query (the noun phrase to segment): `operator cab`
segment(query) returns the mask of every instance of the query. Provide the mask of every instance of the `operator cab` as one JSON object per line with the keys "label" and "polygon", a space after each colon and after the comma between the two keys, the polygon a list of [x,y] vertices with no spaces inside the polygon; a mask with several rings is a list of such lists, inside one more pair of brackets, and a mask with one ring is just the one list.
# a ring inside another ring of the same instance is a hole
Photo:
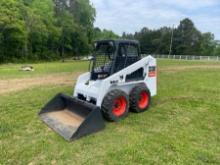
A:
{"label": "operator cab", "polygon": [[139,43],[138,41],[128,40],[104,40],[100,41],[95,41],[95,46],[92,63],[91,74],[91,80],[100,80],[104,79],[121,70],[140,60],[141,59],[140,52]]}

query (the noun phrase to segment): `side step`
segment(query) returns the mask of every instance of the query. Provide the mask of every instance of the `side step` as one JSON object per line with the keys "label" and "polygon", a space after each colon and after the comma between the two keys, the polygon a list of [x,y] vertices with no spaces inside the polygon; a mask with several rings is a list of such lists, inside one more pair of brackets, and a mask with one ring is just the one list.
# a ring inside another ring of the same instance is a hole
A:
{"label": "side step", "polygon": [[91,134],[97,132],[105,128],[104,120],[102,116],[100,108],[99,108],[92,104],[79,100],[80,99],[70,97],[63,94],[58,94],[47,104],[42,109],[39,114],[40,118],[51,128],[60,135],[67,140],[70,141],[78,139],[83,136]]}

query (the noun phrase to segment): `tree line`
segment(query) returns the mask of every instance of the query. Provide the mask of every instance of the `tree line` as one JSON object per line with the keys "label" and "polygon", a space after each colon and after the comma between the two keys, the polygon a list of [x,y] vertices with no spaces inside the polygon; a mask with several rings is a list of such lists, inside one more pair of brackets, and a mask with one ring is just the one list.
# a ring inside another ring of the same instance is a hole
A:
{"label": "tree line", "polygon": [[75,56],[76,55],[86,55],[91,51],[93,40],[110,37],[118,37],[111,31],[98,29],[93,26],[96,14],[95,8],[91,4],[89,0],[1,0],[0,3],[0,63],[11,62],[35,61],[44,60],[51,60]]}
{"label": "tree line", "polygon": [[0,63],[49,60],[53,60],[82,55],[88,55],[92,50],[93,41],[101,39],[117,39],[115,38],[134,39],[139,40],[141,44],[142,53],[148,53],[169,54],[167,53],[178,54],[207,55],[220,55],[220,47],[214,39],[214,35],[210,33],[202,33],[196,29],[192,21],[188,19],[181,21],[179,26],[173,30],[173,38],[172,51],[170,52],[170,48],[172,28],[168,27],[164,27],[157,30],[151,30],[145,27],[139,32],[132,34],[123,33],[122,37],[109,30],[102,30],[94,26],[94,22],[96,17],[96,10],[90,2],[90,0],[0,0]]}
{"label": "tree line", "polygon": [[184,18],[176,28],[167,27],[163,27],[159,29],[153,30],[146,27],[142,28],[139,32],[135,32],[134,34],[129,34],[123,33],[122,38],[133,39],[139,40],[141,45],[141,49],[142,53],[151,54],[162,54],[185,55],[198,55],[207,56],[220,55],[220,42],[215,40],[214,34],[209,32],[205,33],[200,32],[195,26],[193,22],[188,18]]}

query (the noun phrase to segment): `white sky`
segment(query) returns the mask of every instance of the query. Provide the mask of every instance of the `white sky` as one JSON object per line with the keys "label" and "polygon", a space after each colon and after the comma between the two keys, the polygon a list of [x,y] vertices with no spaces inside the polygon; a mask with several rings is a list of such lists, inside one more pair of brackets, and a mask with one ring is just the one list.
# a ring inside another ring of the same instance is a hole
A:
{"label": "white sky", "polygon": [[91,0],[91,2],[94,6],[96,8],[97,14],[95,25],[96,26],[102,29],[105,28],[110,29],[119,34],[125,31],[131,33],[138,31],[143,27],[148,27],[152,29],[158,28],[163,26],[167,26],[178,25],[180,20],[187,17],[193,20],[197,28],[203,32],[207,32],[208,31],[214,33],[216,38],[220,40],[220,0],[135,0]]}

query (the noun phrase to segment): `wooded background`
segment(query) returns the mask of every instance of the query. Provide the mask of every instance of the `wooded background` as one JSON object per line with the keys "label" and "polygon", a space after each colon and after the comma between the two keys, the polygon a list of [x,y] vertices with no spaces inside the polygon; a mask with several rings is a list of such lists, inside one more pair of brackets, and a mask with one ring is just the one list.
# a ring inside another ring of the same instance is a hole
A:
{"label": "wooded background", "polygon": [[[118,38],[131,39],[135,39],[140,41],[142,53],[151,54],[166,54],[197,55],[220,55],[220,42],[215,40],[214,34],[210,33],[203,33],[199,31],[191,20],[187,18],[181,21],[178,27],[173,28],[169,27],[164,27],[152,30],[146,27],[133,34],[129,34],[123,33],[122,37],[109,30],[102,30],[97,27],[94,27],[94,23],[96,16],[96,11],[89,0],[0,0],[0,63],[35,61],[49,61],[64,58],[90,54],[92,50],[93,41],[101,39],[114,39]],[[173,43],[172,50],[170,53],[170,47],[172,31],[173,31]]]}

